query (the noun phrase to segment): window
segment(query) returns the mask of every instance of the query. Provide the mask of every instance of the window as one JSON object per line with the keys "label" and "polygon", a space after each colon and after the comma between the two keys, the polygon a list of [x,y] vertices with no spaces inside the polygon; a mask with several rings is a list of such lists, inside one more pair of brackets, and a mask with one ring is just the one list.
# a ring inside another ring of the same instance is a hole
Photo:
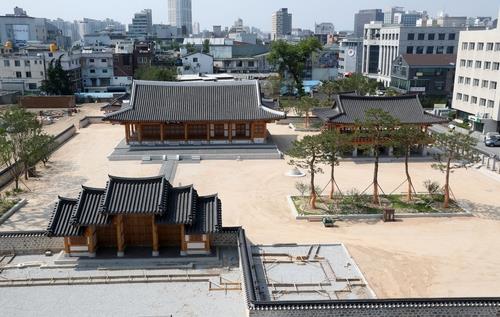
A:
{"label": "window", "polygon": [[107,59],[103,58],[105,59],[101,59],[102,64],[103,63],[107,63]]}
{"label": "window", "polygon": [[489,83],[489,81],[487,80],[482,80],[481,84],[481,88],[487,88]]}
{"label": "window", "polygon": [[493,51],[494,45],[494,43],[490,42],[488,44],[487,42],[486,49],[488,51]]}
{"label": "window", "polygon": [[491,81],[490,84],[490,89],[497,89],[497,82],[495,81]]}
{"label": "window", "polygon": [[198,58],[193,58],[193,62],[196,63],[198,62]]}
{"label": "window", "polygon": [[438,40],[442,41],[445,40],[446,34],[444,33],[439,33],[438,38]]}
{"label": "window", "polygon": [[10,61],[8,60],[4,60],[4,67],[10,67]]}
{"label": "window", "polygon": [[475,50],[475,43],[471,42],[470,44],[469,42],[469,50]]}
{"label": "window", "polygon": [[253,61],[248,61],[248,67],[255,67],[255,62]]}
{"label": "window", "polygon": [[494,51],[495,50],[496,51],[500,51],[500,43],[495,43]]}
{"label": "window", "polygon": [[454,46],[448,46],[446,52],[446,54],[454,54]]}
{"label": "window", "polygon": [[465,94],[463,96],[463,101],[465,102],[469,102],[469,95]]}
{"label": "window", "polygon": [[416,54],[423,54],[424,52],[424,46],[417,46],[416,49]]}
{"label": "window", "polygon": [[471,81],[471,78],[467,77],[465,79],[465,83],[466,85],[470,85]]}
{"label": "window", "polygon": [[20,67],[21,65],[19,60],[15,60],[14,64],[15,62],[15,67]]}
{"label": "window", "polygon": [[494,101],[492,100],[488,100],[488,102],[487,107],[490,108],[494,108]]}
{"label": "window", "polygon": [[482,66],[482,62],[480,61],[476,61],[475,64],[475,68],[480,69]]}
{"label": "window", "polygon": [[406,53],[409,54],[413,54],[414,47],[412,46],[408,46],[406,50]]}
{"label": "window", "polygon": [[428,40],[435,40],[435,34],[433,33],[429,33],[428,36]]}
{"label": "window", "polygon": [[407,39],[410,40],[414,40],[415,38],[415,34],[413,33],[408,33],[408,35]]}
{"label": "window", "polygon": [[473,61],[471,60],[467,60],[467,66],[468,68],[472,68],[473,66]]}
{"label": "window", "polygon": [[91,69],[90,72],[90,73],[94,74],[95,73],[95,69]]}
{"label": "window", "polygon": [[31,72],[26,72],[26,78],[31,78],[32,76]]}
{"label": "window", "polygon": [[25,60],[25,65],[26,67],[30,66],[30,61],[29,60]]}
{"label": "window", "polygon": [[500,63],[498,62],[494,62],[493,65],[492,70],[500,70]]}
{"label": "window", "polygon": [[243,67],[243,63],[241,60],[239,61],[236,62],[236,67]]}
{"label": "window", "polygon": [[418,40],[421,41],[425,40],[425,34],[423,33],[419,33],[418,36]]}
{"label": "window", "polygon": [[462,94],[461,93],[457,93],[456,98],[458,100],[462,100]]}
{"label": "window", "polygon": [[16,72],[16,78],[22,78],[22,73],[20,72]]}
{"label": "window", "polygon": [[479,104],[481,106],[485,106],[486,104],[486,99],[482,98],[481,97]]}
{"label": "window", "polygon": [[474,96],[472,96],[471,99],[471,104],[477,104],[478,98]]}
{"label": "window", "polygon": [[103,69],[102,72],[103,73],[108,73],[108,70],[107,69]]}
{"label": "window", "polygon": [[436,50],[436,54],[444,54],[444,46],[437,46]]}
{"label": "window", "polygon": [[456,39],[456,34],[454,33],[450,33],[448,36],[448,40],[453,41]]}
{"label": "window", "polygon": [[479,79],[474,79],[473,81],[473,85],[474,87],[478,87],[479,85]]}
{"label": "window", "polygon": [[484,69],[487,70],[491,69],[491,62],[484,62]]}
{"label": "window", "polygon": [[44,72],[42,70],[40,73],[40,76],[44,77],[42,76],[44,76]]}
{"label": "window", "polygon": [[477,50],[479,51],[483,51],[484,49],[484,43],[480,42],[479,42],[477,46]]}
{"label": "window", "polygon": [[464,42],[463,44],[462,42],[462,50],[467,50],[468,48],[468,42]]}
{"label": "window", "polygon": [[94,63],[96,61],[92,58],[90,59],[89,60],[90,63]]}
{"label": "window", "polygon": [[432,46],[428,46],[426,49],[426,54],[433,54],[434,50],[434,47]]}
{"label": "window", "polygon": [[31,90],[36,90],[37,88],[37,84],[35,83],[28,83],[28,89]]}
{"label": "window", "polygon": [[459,76],[458,81],[459,84],[463,84],[464,82],[464,77],[463,76]]}
{"label": "window", "polygon": [[466,65],[466,60],[462,59],[460,61],[460,65],[461,67],[465,67]]}

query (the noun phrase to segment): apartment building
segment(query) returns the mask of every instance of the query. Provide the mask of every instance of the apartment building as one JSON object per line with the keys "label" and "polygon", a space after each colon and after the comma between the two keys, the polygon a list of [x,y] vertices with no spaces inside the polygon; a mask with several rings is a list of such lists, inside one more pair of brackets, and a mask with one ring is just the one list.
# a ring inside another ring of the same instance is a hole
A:
{"label": "apartment building", "polygon": [[500,28],[485,30],[464,31],[460,32],[460,40],[458,52],[455,85],[452,107],[457,110],[459,116],[472,122],[474,130],[486,133],[500,130],[500,91],[498,86],[500,82]]}
{"label": "apartment building", "polygon": [[274,12],[272,16],[272,40],[276,40],[282,37],[292,34],[292,14],[288,12],[288,8],[283,8],[278,11]]}

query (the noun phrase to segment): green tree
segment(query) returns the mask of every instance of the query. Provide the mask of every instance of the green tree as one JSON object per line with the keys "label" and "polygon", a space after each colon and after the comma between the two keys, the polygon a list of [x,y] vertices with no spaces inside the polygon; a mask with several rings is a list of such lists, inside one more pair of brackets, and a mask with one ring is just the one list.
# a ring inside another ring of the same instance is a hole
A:
{"label": "green tree", "polygon": [[305,65],[313,52],[321,49],[322,47],[321,43],[316,38],[310,37],[312,38],[305,39],[296,44],[289,43],[283,40],[280,40],[273,42],[268,58],[268,60],[271,64],[275,65],[282,78],[286,78],[287,75],[291,76],[300,96],[304,95],[303,80]]}
{"label": "green tree", "polygon": [[291,158],[288,164],[307,170],[310,175],[310,199],[309,203],[312,209],[317,209],[316,204],[317,196],[315,184],[315,174],[324,172],[318,165],[321,154],[321,144],[319,136],[305,136],[302,140],[293,142],[292,147],[287,153]]}
{"label": "green tree", "polygon": [[320,103],[324,107],[332,107],[334,100],[334,96],[341,92],[342,91],[341,84],[340,86],[341,81],[325,81],[320,88],[320,92],[324,94],[326,96],[325,100]]}
{"label": "green tree", "polygon": [[303,113],[305,115],[305,119],[304,124],[306,129],[309,128],[310,124],[310,113],[312,109],[318,107],[320,103],[319,102],[318,100],[312,97],[308,96],[302,96],[299,102],[295,104],[297,105],[295,106],[299,108],[299,112]]}
{"label": "green tree", "polygon": [[135,74],[135,78],[140,80],[163,81],[177,81],[177,73],[174,67],[150,66],[143,66],[138,69]]}
{"label": "green tree", "polygon": [[337,185],[335,178],[335,167],[340,165],[340,155],[352,149],[352,137],[349,135],[340,133],[336,130],[325,130],[320,136],[321,148],[321,152],[320,161],[330,166],[330,184],[331,186],[329,196],[330,200],[334,198],[335,188]]}
{"label": "green tree", "polygon": [[203,43],[202,53],[207,54],[209,54],[210,50],[210,41],[209,39],[205,39]]}
{"label": "green tree", "polygon": [[395,151],[394,154],[399,157],[404,157],[405,161],[405,169],[406,179],[408,187],[408,192],[407,197],[408,201],[412,201],[412,195],[414,188],[411,176],[409,172],[409,160],[412,148],[416,145],[420,145],[425,146],[433,143],[433,138],[429,134],[425,132],[419,127],[405,125],[400,127],[393,132],[392,139]]}
{"label": "green tree", "polygon": [[[441,152],[436,157],[438,163],[432,165],[432,167],[439,170],[445,174],[444,197],[444,208],[449,208],[450,198],[450,175],[455,169],[466,168],[468,164],[474,163],[479,161],[479,158],[476,152],[475,147],[478,141],[469,135],[456,132],[451,133],[435,134],[435,147]],[[452,166],[452,162],[456,161],[458,163]]]}
{"label": "green tree", "polygon": [[380,186],[378,180],[379,170],[380,148],[392,145],[392,136],[393,132],[398,125],[398,120],[394,118],[388,113],[380,109],[370,109],[366,111],[364,120],[356,123],[359,127],[359,129],[356,133],[356,138],[363,143],[360,147],[368,149],[373,153],[374,157],[373,189],[373,204],[380,204],[379,191]]}
{"label": "green tree", "polygon": [[378,87],[377,81],[364,76],[360,74],[355,74],[350,77],[343,79],[339,81],[340,92],[345,92],[354,91],[358,92],[361,96],[370,95],[374,95]]}
{"label": "green tree", "polygon": [[388,87],[390,88],[387,88],[385,92],[385,96],[390,97],[394,97],[402,95],[397,91],[397,90],[392,87]]}
{"label": "green tree", "polygon": [[46,80],[42,80],[42,84],[40,89],[48,95],[70,95],[74,93],[69,76],[67,74],[64,70],[61,63],[61,59],[63,56],[62,54],[58,59],[54,59],[49,62],[48,68],[46,72]]}
{"label": "green tree", "polygon": [[189,43],[185,45],[185,47],[187,51],[189,54],[194,53],[198,51],[195,46],[194,44],[190,43]]}

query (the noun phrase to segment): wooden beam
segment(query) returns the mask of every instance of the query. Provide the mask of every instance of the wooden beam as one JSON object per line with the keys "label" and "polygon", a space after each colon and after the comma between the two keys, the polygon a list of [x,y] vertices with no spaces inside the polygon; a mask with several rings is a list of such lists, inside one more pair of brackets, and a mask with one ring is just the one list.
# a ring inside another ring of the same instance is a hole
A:
{"label": "wooden beam", "polygon": [[91,226],[87,228],[87,232],[86,233],[87,237],[88,251],[91,256],[95,256],[96,250],[96,230],[95,226]]}
{"label": "wooden beam", "polygon": [[228,126],[228,131],[229,141],[231,144],[232,140],[232,123],[229,123]]}
{"label": "wooden beam", "polygon": [[188,124],[186,123],[184,123],[184,139],[187,143],[188,139]]}
{"label": "wooden beam", "polygon": [[126,142],[128,145],[130,141],[130,125],[131,124],[127,123],[125,125]]}
{"label": "wooden beam", "polygon": [[116,224],[117,244],[118,253],[117,254],[118,257],[123,257],[124,255],[125,248],[124,229],[123,215],[119,215],[115,217]]}
{"label": "wooden beam", "polygon": [[138,139],[139,143],[142,143],[142,124],[138,124]]}
{"label": "wooden beam", "polygon": [[162,124],[160,124],[160,140],[163,142],[165,138],[165,130],[164,132],[165,128],[165,126],[162,122]]}
{"label": "wooden beam", "polygon": [[209,123],[205,126],[207,126],[207,141],[210,141],[210,123]]}
{"label": "wooden beam", "polygon": [[187,251],[187,245],[185,239],[185,226],[183,225],[181,225],[181,231],[180,229],[181,239],[181,254],[182,254]]}
{"label": "wooden beam", "polygon": [[68,237],[64,237],[64,247],[65,253],[69,255],[70,253],[70,244],[69,239]]}
{"label": "wooden beam", "polygon": [[255,126],[255,122],[251,122],[250,125],[250,137],[252,141],[254,140],[255,132],[254,133]]}
{"label": "wooden beam", "polygon": [[153,250],[152,254],[155,258],[155,256],[159,256],[159,245],[158,226],[155,220],[155,216],[152,216],[152,236],[153,244],[152,242]]}

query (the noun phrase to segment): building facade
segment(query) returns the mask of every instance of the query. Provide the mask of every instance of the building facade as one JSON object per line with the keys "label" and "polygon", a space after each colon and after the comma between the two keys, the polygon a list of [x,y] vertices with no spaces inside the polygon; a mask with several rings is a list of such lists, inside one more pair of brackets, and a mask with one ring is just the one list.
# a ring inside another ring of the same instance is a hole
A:
{"label": "building facade", "polygon": [[94,92],[98,93],[103,92],[108,92],[109,87],[112,85],[113,73],[113,51],[83,51],[81,56],[82,74],[84,92]]}
{"label": "building facade", "polygon": [[460,32],[460,40],[457,59],[457,66],[455,82],[455,88],[452,107],[457,110],[460,117],[473,122],[474,130],[486,133],[500,130],[500,91],[498,86],[500,82],[500,28],[490,30],[464,31]]}
{"label": "building facade", "polygon": [[192,4],[191,0],[169,0],[168,5],[168,9],[169,23],[174,26],[181,30],[182,35],[192,35]]}
{"label": "building facade", "polygon": [[382,23],[373,23],[365,25],[363,45],[362,71],[364,75],[382,82],[386,86],[390,85],[391,77],[392,63],[400,54],[456,54],[458,45],[458,40],[459,32],[464,28],[454,27],[407,27],[399,25],[385,25]]}
{"label": "building facade", "polygon": [[152,13],[152,9],[145,9],[140,12],[135,14],[132,20],[132,24],[129,24],[128,31],[128,36],[132,38],[144,38],[153,34]]}
{"label": "building facade", "polygon": [[339,62],[339,74],[344,76],[350,74],[357,73],[361,73],[362,65],[363,43],[363,38],[347,38],[340,41]]}
{"label": "building facade", "polygon": [[214,60],[212,56],[207,54],[199,53],[195,53],[180,57],[177,63],[177,73],[181,75],[194,74],[212,74],[214,70]]}
{"label": "building facade", "polygon": [[288,12],[288,8],[283,8],[278,11],[274,12],[272,16],[272,35],[271,33],[272,40],[276,40],[282,37],[292,34],[292,14]]}
{"label": "building facade", "polygon": [[355,14],[354,21],[354,32],[353,36],[359,38],[363,37],[365,24],[369,24],[370,22],[375,21],[382,22],[384,19],[384,14],[381,9],[369,9],[365,10],[361,10]]}

